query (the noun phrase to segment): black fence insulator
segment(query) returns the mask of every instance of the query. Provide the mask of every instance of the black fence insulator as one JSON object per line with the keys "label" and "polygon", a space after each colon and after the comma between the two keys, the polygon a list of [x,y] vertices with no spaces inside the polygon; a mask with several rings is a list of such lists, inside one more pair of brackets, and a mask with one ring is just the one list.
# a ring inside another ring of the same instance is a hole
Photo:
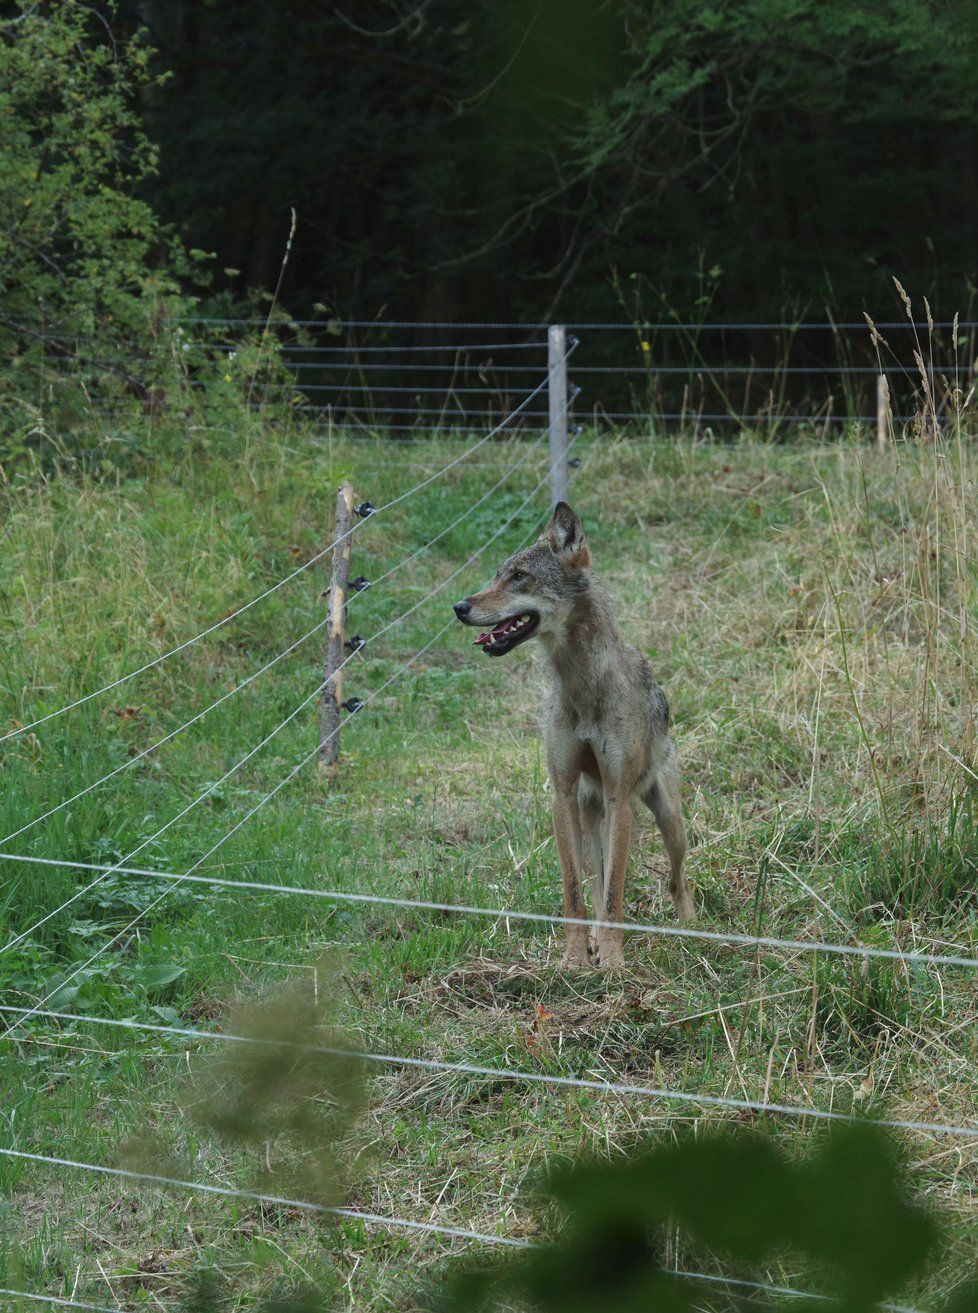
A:
{"label": "black fence insulator", "polygon": [[377,510],[370,501],[364,501],[355,507],[355,514],[362,519],[366,519]]}
{"label": "black fence insulator", "polygon": [[353,714],[360,710],[366,704],[358,697],[352,696],[340,704],[342,708]]}
{"label": "black fence insulator", "polygon": [[568,465],[573,468],[579,468],[581,465],[581,457],[574,457],[568,460]]}
{"label": "black fence insulator", "polygon": [[362,592],[371,585],[371,581],[362,575],[351,581],[350,586],[355,592]]}
{"label": "black fence insulator", "polygon": [[366,643],[366,639],[359,635],[354,635],[345,641],[345,647],[352,652],[358,651],[364,647]]}

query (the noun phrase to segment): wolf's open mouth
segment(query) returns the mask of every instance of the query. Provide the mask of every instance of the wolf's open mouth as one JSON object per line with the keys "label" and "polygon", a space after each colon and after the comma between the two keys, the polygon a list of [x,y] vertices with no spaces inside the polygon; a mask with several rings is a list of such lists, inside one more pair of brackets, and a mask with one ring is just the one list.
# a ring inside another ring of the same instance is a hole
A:
{"label": "wolf's open mouth", "polygon": [[489,632],[483,633],[474,641],[474,645],[481,646],[484,652],[493,656],[503,655],[529,637],[539,625],[540,617],[537,612],[527,612],[508,618]]}

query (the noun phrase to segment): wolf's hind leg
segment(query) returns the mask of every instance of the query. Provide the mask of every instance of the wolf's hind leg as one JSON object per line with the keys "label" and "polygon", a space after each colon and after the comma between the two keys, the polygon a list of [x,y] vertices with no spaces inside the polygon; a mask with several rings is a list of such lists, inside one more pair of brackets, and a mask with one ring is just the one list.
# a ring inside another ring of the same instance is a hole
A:
{"label": "wolf's hind leg", "polygon": [[686,850],[686,836],[680,808],[678,771],[674,755],[660,773],[651,787],[644,795],[644,800],[652,812],[662,836],[670,862],[671,872],[669,888],[679,919],[686,922],[695,918],[695,909],[691,891],[684,875],[684,862]]}

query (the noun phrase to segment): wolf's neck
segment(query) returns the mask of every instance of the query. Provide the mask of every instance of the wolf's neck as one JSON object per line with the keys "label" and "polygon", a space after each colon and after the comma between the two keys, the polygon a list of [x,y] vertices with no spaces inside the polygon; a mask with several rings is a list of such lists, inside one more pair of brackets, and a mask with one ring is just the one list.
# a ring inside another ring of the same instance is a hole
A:
{"label": "wolf's neck", "polygon": [[553,681],[569,693],[603,680],[608,662],[620,652],[623,641],[612,612],[611,603],[602,585],[591,577],[560,631],[541,635]]}

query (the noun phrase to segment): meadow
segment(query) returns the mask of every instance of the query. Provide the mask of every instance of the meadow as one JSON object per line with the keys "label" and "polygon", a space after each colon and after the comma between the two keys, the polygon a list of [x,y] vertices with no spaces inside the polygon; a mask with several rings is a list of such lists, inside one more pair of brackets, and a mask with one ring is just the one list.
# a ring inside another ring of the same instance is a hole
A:
{"label": "meadow", "polygon": [[[41,1014],[50,1012],[190,1030],[290,1023],[309,1041],[342,1030],[376,1053],[912,1121],[973,1125],[978,1053],[975,970],[642,934],[628,935],[623,974],[559,972],[559,927],[540,923],[3,860],[0,894],[0,998],[11,1033],[0,1041],[0,1147],[279,1194],[300,1185],[350,1209],[507,1237],[531,1237],[548,1224],[533,1193],[551,1165],[587,1152],[610,1157],[693,1128],[756,1123],[799,1148],[820,1130],[807,1118],[389,1063],[368,1064],[362,1096],[337,1065],[298,1073],[294,1101],[264,1095],[261,1074],[212,1064],[212,1041]],[[829,441],[580,436],[571,492],[628,638],[647,654],[670,699],[680,757],[699,928],[971,957],[978,946],[975,815],[978,586],[974,452],[960,435],[896,439],[881,452],[856,430]],[[348,630],[369,640],[347,665],[344,693],[371,700],[343,725],[338,781],[329,789],[310,762],[267,798],[315,747],[323,630],[153,752],[146,749],[246,680],[325,619],[325,559],[198,642],[118,687],[0,743],[0,835],[49,817],[0,845],[6,852],[172,873],[191,869],[220,879],[558,914],[561,895],[537,722],[543,672],[532,642],[502,661],[487,661],[452,619],[451,603],[489,578],[505,555],[537,533],[548,511],[545,450],[499,437],[355,531],[351,572],[377,582],[351,599]],[[101,435],[111,460],[14,461],[0,494],[0,735],[119,678],[233,612],[327,546],[340,481],[379,507],[456,458],[460,442],[375,440],[244,422],[224,432],[159,421],[150,444],[136,415]],[[59,1294],[121,1310],[181,1308],[196,1274],[209,1273],[231,1310],[255,1308],[266,1294],[311,1285],[336,1309],[416,1309],[462,1242],[448,1237],[0,1157],[0,1287]],[[929,1305],[971,1272],[977,1238],[978,1139],[913,1130],[901,1138],[918,1191],[951,1218],[946,1254],[909,1300]],[[632,860],[625,904],[629,920],[674,927],[659,836],[650,826]],[[667,1243],[677,1268],[721,1270],[677,1233]],[[778,1284],[814,1282],[787,1262],[763,1274]]]}

